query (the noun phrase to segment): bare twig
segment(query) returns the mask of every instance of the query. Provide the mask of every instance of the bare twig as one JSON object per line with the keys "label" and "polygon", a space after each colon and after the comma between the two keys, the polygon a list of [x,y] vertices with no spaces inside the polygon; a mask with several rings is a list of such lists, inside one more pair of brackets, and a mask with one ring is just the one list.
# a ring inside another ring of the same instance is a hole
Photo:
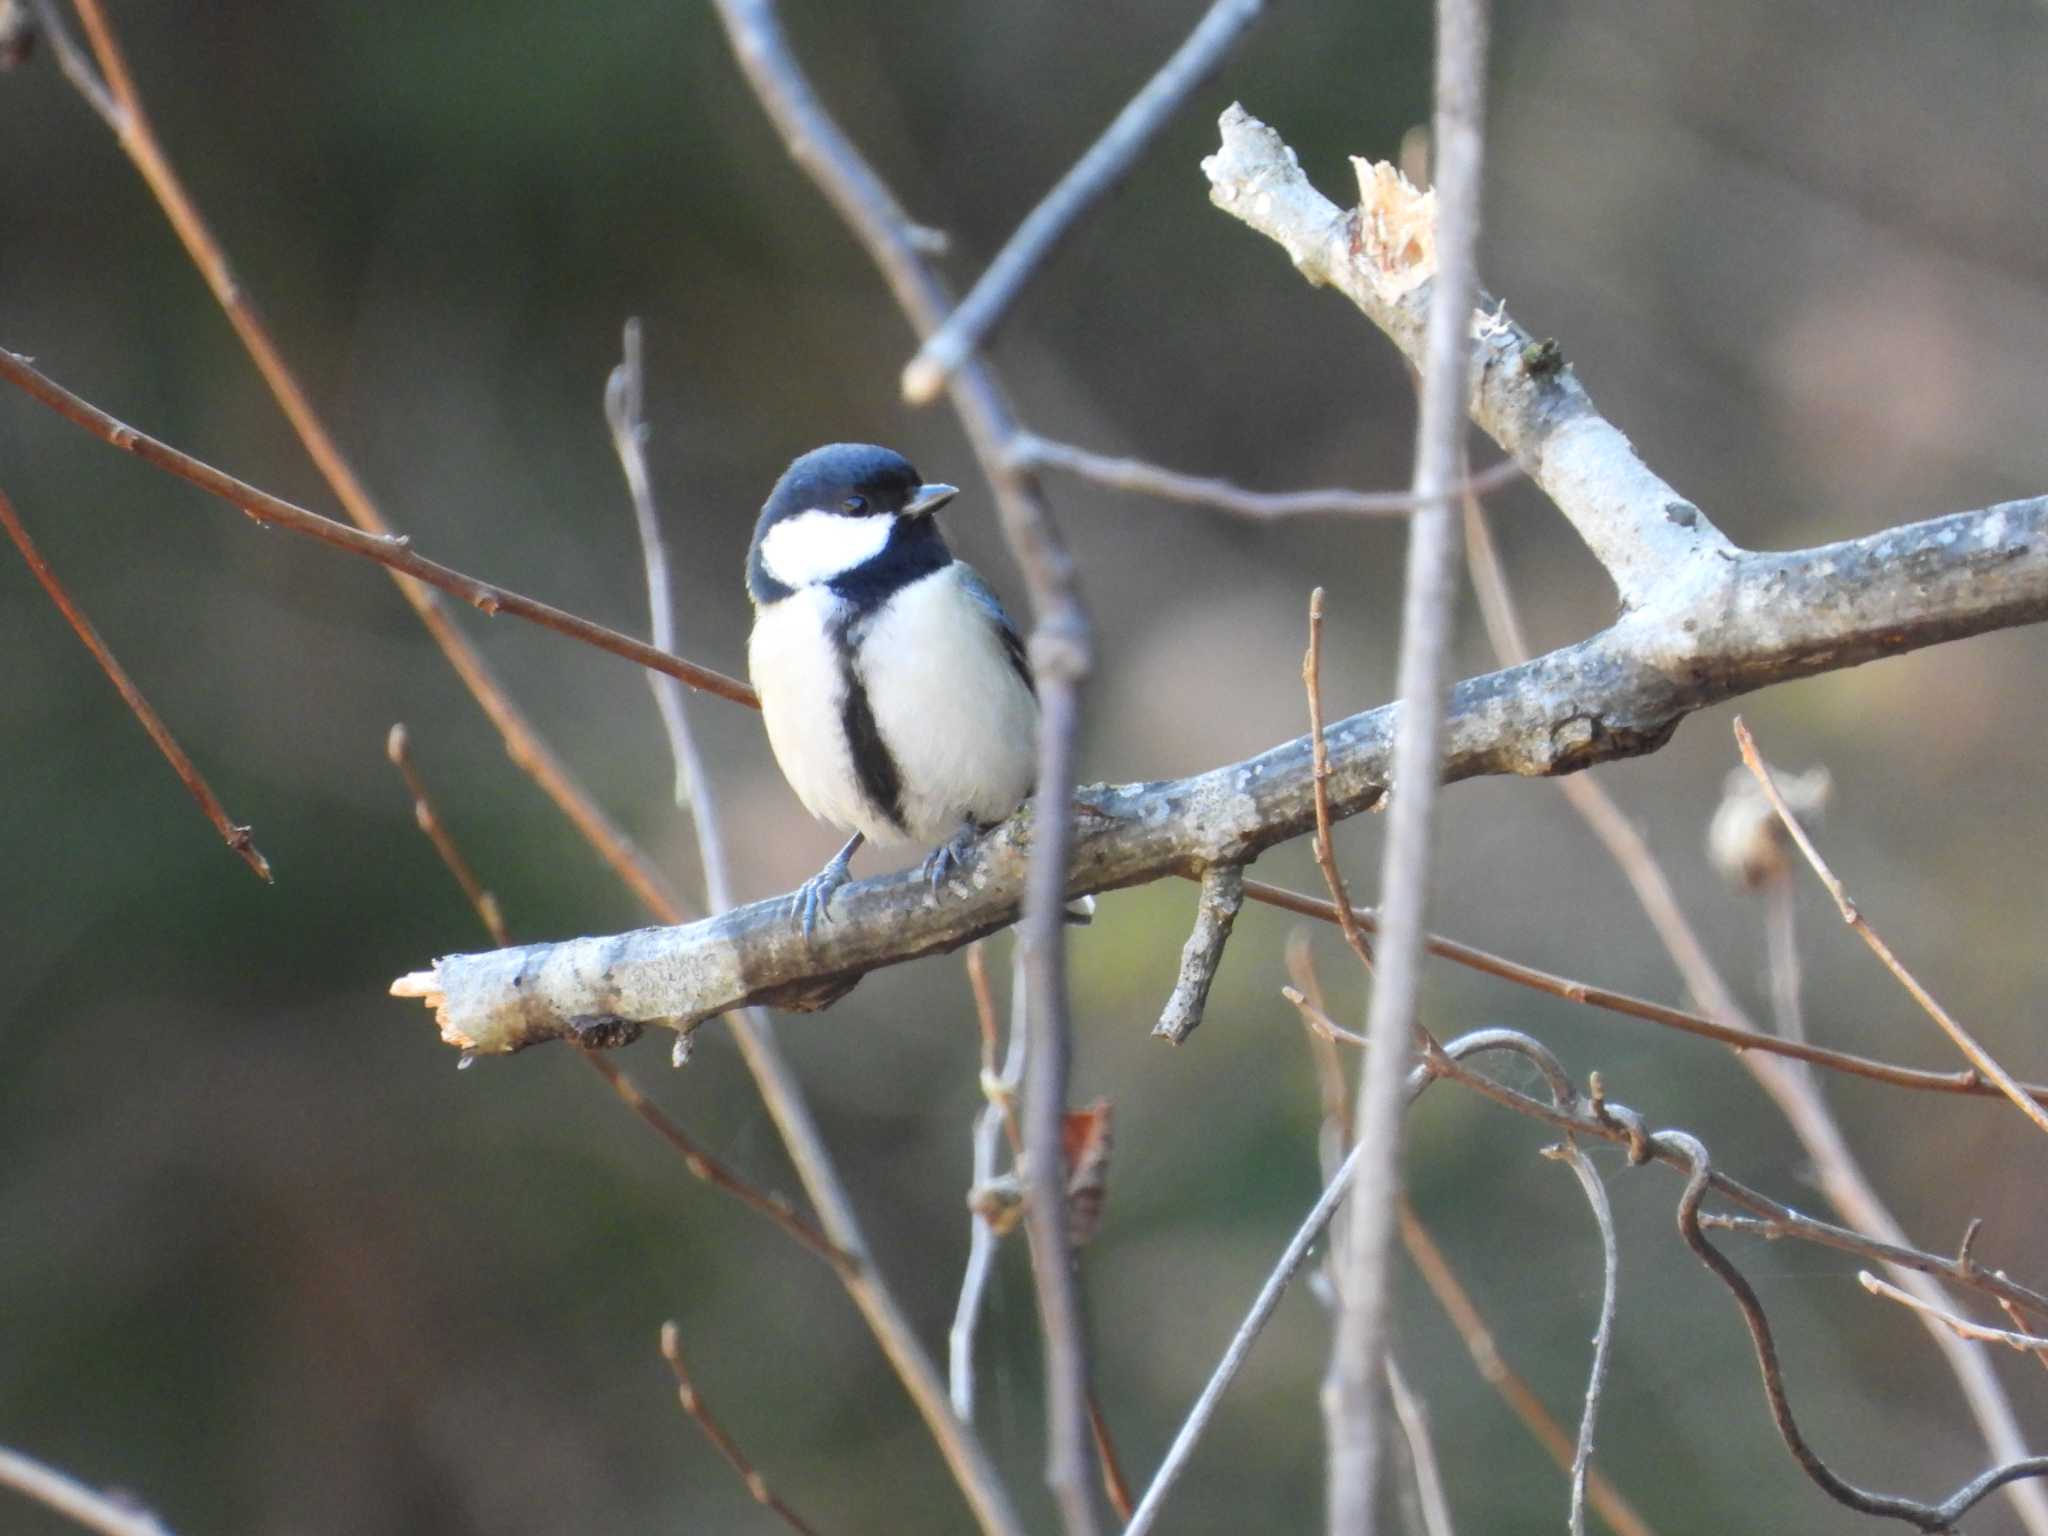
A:
{"label": "bare twig", "polygon": [[1712,1172],[1705,1147],[1689,1134],[1667,1131],[1654,1138],[1661,1148],[1674,1152],[1688,1164],[1691,1173],[1676,1212],[1681,1235],[1695,1254],[1734,1294],[1755,1347],[1768,1405],[1781,1437],[1808,1477],[1839,1503],[1860,1513],[1901,1520],[1927,1532],[1947,1532],[1971,1506],[2007,1482],[2048,1475],[2048,1456],[2033,1456],[2011,1461],[1980,1475],[1938,1504],[1869,1492],[1847,1481],[1829,1467],[1805,1439],[1792,1414],[1767,1316],[1749,1281],[1705,1236],[1699,1224],[1699,1205],[1710,1184]]}
{"label": "bare twig", "polygon": [[99,1492],[48,1466],[18,1452],[0,1446],[0,1486],[7,1487],[86,1528],[106,1536],[171,1536],[168,1530],[153,1514],[136,1507],[125,1498]]}
{"label": "bare twig", "polygon": [[260,878],[269,883],[273,877],[268,862],[253,843],[250,827],[236,824],[190,758],[179,744],[42,556],[4,491],[0,491],[0,520],[31,571],[68,624],[108,678],[226,845]]}
{"label": "bare twig", "polygon": [[[623,329],[622,360],[608,377],[604,401],[607,421],[635,513],[649,595],[651,642],[660,651],[673,654],[677,649],[668,554],[654,500],[645,454],[644,380],[639,320],[628,318]],[[705,766],[685,717],[684,696],[676,677],[650,669],[647,674],[674,762],[674,802],[692,815],[697,836],[708,860],[723,866],[724,850],[716,845],[718,826],[695,815],[700,786],[708,782]]]}
{"label": "bare twig", "polygon": [[0,348],[0,377],[98,438],[184,480],[242,510],[254,520],[304,534],[449,592],[488,615],[510,614],[676,678],[690,686],[757,709],[759,704],[750,685],[671,655],[651,645],[523,595],[467,575],[417,554],[404,536],[366,533],[272,496],[123,423],[42,375],[25,359]]}
{"label": "bare twig", "polygon": [[1744,761],[1758,780],[1803,854],[1835,901],[1845,923],[1851,926],[1905,989],[1950,1038],[1972,1066],[1992,1082],[2039,1128],[2048,1132],[2048,1109],[2044,1109],[1932,996],[1905,967],[1850,900],[1844,886],[1828,866],[1778,790],[1745,724],[1738,716],[1733,726]]}
{"label": "bare twig", "polygon": [[947,375],[969,357],[1071,226],[1126,175],[1151,140],[1264,11],[1264,0],[1215,0],[1203,18],[1158,72],[1127,102],[1110,125],[1025,219],[942,326],[932,333],[902,373],[902,394],[912,404],[928,404],[943,386]]}
{"label": "bare twig", "polygon": [[773,1492],[763,1475],[754,1467],[733,1438],[706,1406],[681,1354],[678,1325],[671,1321],[663,1323],[660,1338],[660,1349],[675,1378],[680,1406],[720,1455],[739,1476],[756,1502],[778,1515],[790,1527],[806,1536],[816,1536],[815,1529],[800,1517],[789,1505]]}
{"label": "bare twig", "polygon": [[[229,260],[159,145],[101,0],[74,0],[105,82],[97,83],[59,26],[53,28],[66,74],[113,133],[138,170],[312,459],[353,523],[374,538],[393,539],[393,531],[337,446],[230,266]],[[592,798],[531,724],[435,593],[387,561],[400,591],[501,736],[508,753],[643,901],[655,906],[673,899],[657,868]]]}
{"label": "bare twig", "polygon": [[1358,923],[1341,870],[1336,861],[1331,831],[1332,819],[1328,789],[1331,771],[1323,721],[1320,670],[1321,642],[1324,612],[1324,588],[1318,587],[1311,592],[1308,614],[1308,642],[1302,669],[1310,723],[1315,834],[1313,842],[1314,857],[1329,890],[1336,917],[1346,942],[1369,974],[1374,967],[1374,954]]}
{"label": "bare twig", "polygon": [[[1570,1002],[1653,1023],[1722,1043],[1740,1052],[1762,1052],[1798,1060],[1905,1089],[1978,1097],[2002,1097],[1999,1091],[1971,1071],[1941,1072],[1905,1067],[1819,1046],[1789,1041],[1751,1028],[1741,1027],[1592,984],[1565,978],[1433,933],[1424,940],[1429,953],[1478,972]],[[1246,880],[1246,897],[1257,902],[1335,925],[1339,922],[1337,908],[1329,901],[1258,881]],[[1377,932],[1377,918],[1370,910],[1353,907],[1353,919],[1368,933]],[[2026,1085],[2038,1102],[2048,1103],[2048,1085]]]}
{"label": "bare twig", "polygon": [[1413,486],[1422,508],[1411,520],[1398,674],[1401,709],[1395,744],[1392,801],[1381,878],[1384,916],[1357,1100],[1361,1164],[1338,1279],[1341,1306],[1324,1398],[1329,1455],[1328,1529],[1336,1536],[1367,1532],[1372,1528],[1380,1443],[1376,1397],[1390,1309],[1390,1269],[1399,1181],[1401,1089],[1417,1013],[1436,798],[1440,782],[1458,547],[1449,491],[1459,479],[1466,412],[1470,322],[1475,294],[1488,16],[1485,0],[1442,0],[1438,7],[1434,131],[1438,176],[1437,266],[1429,306]]}
{"label": "bare twig", "polygon": [[2001,1329],[1980,1324],[1928,1303],[1906,1291],[1880,1279],[1868,1271],[1859,1271],[1857,1278],[1864,1288],[1873,1294],[1902,1304],[1946,1327],[1962,1339],[1999,1344],[2036,1357],[2048,1364],[2048,1336],[2025,1332]]}
{"label": "bare twig", "polygon": [[1618,1288],[1618,1248],[1610,1204],[1601,1177],[1570,1137],[1559,1143],[1558,1154],[1572,1170],[1585,1193],[1599,1230],[1603,1256],[1603,1286],[1599,1319],[1593,1339],[1593,1357],[1571,1469],[1571,1488],[1568,1523],[1573,1536],[1584,1536],[1584,1514],[1597,1417],[1611,1359],[1612,1335]]}
{"label": "bare twig", "polygon": [[[996,1066],[997,1024],[980,943],[968,948],[968,965],[983,1041],[982,1088],[987,1101],[977,1117],[973,1137],[972,1189],[982,1189],[996,1177],[999,1140],[1007,1127],[1013,1158],[1022,1152],[1022,1136],[1013,1110],[1024,1067],[1027,1039],[1022,961],[1013,966],[1012,1012],[1005,1058],[999,1073]],[[976,1390],[974,1352],[980,1312],[999,1239],[986,1212],[971,1208],[970,1246],[949,1338],[949,1383],[953,1410],[964,1423],[973,1423]]]}
{"label": "bare twig", "polygon": [[[1032,468],[1054,470],[1117,489],[1176,502],[1207,507],[1247,518],[1276,519],[1307,515],[1408,516],[1419,505],[1412,490],[1367,492],[1339,489],[1257,493],[1221,479],[1184,474],[1135,459],[1109,456],[1021,431],[1012,450],[1017,459]],[[1524,477],[1520,464],[1506,459],[1471,478],[1461,478],[1460,490],[1473,495],[1492,490]]]}
{"label": "bare twig", "polygon": [[1390,1352],[1386,1361],[1386,1381],[1397,1422],[1409,1452],[1417,1497],[1421,1528],[1425,1536],[1455,1536],[1439,1464],[1429,1430],[1426,1410]]}
{"label": "bare twig", "polygon": [[482,884],[439,817],[411,755],[408,732],[402,723],[394,723],[387,736],[387,757],[400,774],[413,798],[414,819],[462,890],[493,941],[502,947],[511,943],[510,933],[495,895]]}
{"label": "bare twig", "polygon": [[[1488,1382],[1561,1470],[1571,1475],[1576,1457],[1575,1443],[1525,1381],[1505,1360],[1490,1329],[1425,1225],[1404,1198],[1399,1216],[1403,1243],[1422,1278],[1458,1332],[1482,1379]],[[1655,1536],[1650,1527],[1596,1466],[1588,1471],[1587,1499],[1616,1536]]]}
{"label": "bare twig", "polygon": [[1365,1048],[1369,1042],[1366,1036],[1347,1029],[1335,1023],[1319,1004],[1313,1002],[1297,988],[1290,986],[1281,988],[1281,996],[1301,1013],[1304,1024],[1315,1038],[1360,1049]]}
{"label": "bare twig", "polygon": [[1176,984],[1152,1033],[1177,1045],[1183,1043],[1203,1019],[1208,995],[1245,893],[1242,865],[1216,865],[1203,872],[1196,920],[1182,953]]}

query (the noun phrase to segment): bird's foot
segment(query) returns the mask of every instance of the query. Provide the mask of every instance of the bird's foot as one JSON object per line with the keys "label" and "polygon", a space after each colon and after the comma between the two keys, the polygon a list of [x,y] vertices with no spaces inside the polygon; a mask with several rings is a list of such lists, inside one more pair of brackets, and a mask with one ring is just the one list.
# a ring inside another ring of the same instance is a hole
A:
{"label": "bird's foot", "polygon": [[829,908],[832,897],[850,878],[850,859],[864,839],[857,833],[820,871],[802,884],[791,898],[791,917],[800,923],[805,940],[809,942],[813,937],[817,920],[822,915],[829,919]]}
{"label": "bird's foot", "polygon": [[921,872],[935,894],[953,870],[962,863],[980,835],[980,828],[970,819],[965,823],[952,839],[934,849],[921,866]]}

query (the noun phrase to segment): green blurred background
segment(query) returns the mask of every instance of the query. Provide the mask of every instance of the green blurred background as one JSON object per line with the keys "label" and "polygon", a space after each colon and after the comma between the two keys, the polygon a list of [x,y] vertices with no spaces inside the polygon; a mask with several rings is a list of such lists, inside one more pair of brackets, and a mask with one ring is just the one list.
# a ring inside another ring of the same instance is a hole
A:
{"label": "green blurred background", "polygon": [[[0,486],[278,872],[264,889],[225,853],[10,550],[0,569],[0,1441],[145,1497],[179,1533],[773,1531],[675,1405],[655,1331],[675,1316],[707,1397],[782,1494],[826,1530],[958,1531],[965,1507],[834,1278],[757,1218],[703,1188],[561,1048],[464,1072],[388,980],[482,936],[415,827],[382,743],[403,719],[447,820],[524,939],[618,930],[641,915],[504,751],[379,571],[248,521],[12,396],[0,398]],[[738,672],[748,618],[738,575],[753,510],[789,456],[830,438],[882,439],[966,490],[949,522],[958,547],[1022,607],[1022,589],[955,421],[895,399],[910,337],[862,255],[778,147],[703,4],[262,4],[115,5],[159,131],[320,407],[395,524],[432,556],[620,627],[645,630],[638,548],[599,405],[625,316],[645,321],[654,473],[675,554],[685,652]],[[1649,461],[1744,544],[1803,546],[2044,489],[2048,8],[2032,3],[1532,0],[1500,8],[1482,272],[1538,334],[1553,334]],[[1035,429],[1266,487],[1405,482],[1413,404],[1391,348],[1208,201],[1197,163],[1233,98],[1278,126],[1328,193],[1349,200],[1348,153],[1388,156],[1429,109],[1429,11],[1409,4],[1280,6],[1019,303],[994,350]],[[1103,1402],[1134,1477],[1148,1474],[1316,1184],[1316,1092],[1298,1024],[1278,995],[1286,919],[1248,909],[1201,1032],[1177,1053],[1147,1039],[1193,908],[1189,886],[1117,893],[1075,943],[1078,1097],[1117,1102],[1108,1225],[1084,1259]],[[1774,757],[1836,772],[1826,843],[1874,922],[2012,1069],[2048,1077],[2041,1032],[2047,636],[2022,631],[1783,688],[1744,707]],[[1306,590],[1328,585],[1332,712],[1381,703],[1391,690],[1402,534],[1395,523],[1253,526],[1060,482],[1051,487],[1101,629],[1083,776],[1128,781],[1210,767],[1297,733]],[[0,85],[0,341],[120,416],[288,498],[333,505],[137,177],[42,53]],[[1201,5],[810,4],[787,18],[821,89],[920,220],[948,230],[962,283],[1194,21]],[[1676,1180],[1606,1155],[1626,1252],[1602,1461],[1660,1532],[1863,1529],[1807,1485],[1770,1433],[1738,1317],[1671,1229]],[[957,960],[891,970],[782,1032],[890,1274],[940,1357],[964,1251],[976,1036]],[[1533,1127],[1444,1088],[1419,1105],[1408,1160],[1414,1192],[1517,1363],[1563,1419],[1575,1418],[1599,1284],[1591,1222]],[[1931,1496],[1985,1459],[1921,1330],[1818,1250],[1749,1244],[1737,1252],[1782,1326],[1793,1394],[1816,1442],[1848,1475]],[[1450,797],[1435,926],[1557,971],[1679,1002],[1680,987],[1621,881],[1549,784],[1489,781]],[[1527,1028],[1655,1121],[1698,1131],[1726,1169],[1806,1208],[1821,1204],[1785,1126],[1726,1052],[1439,968],[1425,1003],[1434,1029]],[[1826,1090],[1910,1232],[1944,1249],[1980,1214],[1987,1262],[2048,1278],[2038,1139],[2011,1111],[1842,1080]],[[1286,1301],[1169,1512],[1174,1531],[1308,1530],[1320,1523],[1325,1312],[1305,1288]],[[462,618],[585,782],[692,892],[694,855],[644,681],[627,665],[528,627]],[[1565,1491],[1408,1276],[1397,1350],[1427,1400],[1463,1531],[1559,1530]],[[1717,710],[1652,759],[1601,773],[1649,835],[1728,974],[1762,1013],[1762,912],[1705,868],[1701,835],[1734,749]],[[834,846],[781,784],[751,712],[694,701],[749,899],[788,890]],[[1827,1043],[1947,1067],[1931,1027],[1802,885],[1810,1026]],[[1033,1306],[1021,1252],[1005,1252],[983,1332],[981,1430],[1040,1529],[1041,1395]],[[725,1035],[714,1026],[681,1074],[652,1039],[619,1058],[718,1153],[777,1189],[798,1187]],[[1612,591],[1560,518],[1525,486],[1492,503],[1534,639],[1558,645],[1605,622]],[[2048,1444],[2048,1380],[2019,1358],[1999,1360],[2036,1445]],[[1381,828],[1365,819],[1339,838],[1356,891],[1371,893]],[[1363,1006],[1340,942],[1312,936],[1340,1015]],[[1258,875],[1314,889],[1306,848],[1288,847]],[[0,1531],[67,1528],[0,1496]],[[1487,664],[1468,602],[1459,666]],[[1969,1528],[2017,1529],[1995,1502]]]}

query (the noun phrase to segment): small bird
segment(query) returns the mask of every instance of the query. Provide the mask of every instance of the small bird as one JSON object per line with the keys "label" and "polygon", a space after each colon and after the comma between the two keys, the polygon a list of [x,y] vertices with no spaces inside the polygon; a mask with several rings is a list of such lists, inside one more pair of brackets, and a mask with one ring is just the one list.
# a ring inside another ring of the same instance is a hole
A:
{"label": "small bird", "polygon": [[936,844],[922,869],[935,890],[980,832],[1010,816],[1032,786],[1039,707],[1024,645],[995,595],[971,567],[954,558],[933,516],[959,493],[952,485],[926,482],[902,455],[874,445],[832,444],[802,455],[782,474],[759,515],[747,561],[747,588],[756,610],[748,661],[776,761],[801,802],[813,815],[852,833],[844,847],[794,895],[792,910],[808,940],[863,842]]}

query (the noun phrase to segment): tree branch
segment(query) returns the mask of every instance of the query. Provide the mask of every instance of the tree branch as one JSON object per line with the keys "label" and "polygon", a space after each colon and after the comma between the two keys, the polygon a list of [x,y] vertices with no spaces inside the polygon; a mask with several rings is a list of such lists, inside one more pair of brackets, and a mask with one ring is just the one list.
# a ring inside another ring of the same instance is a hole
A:
{"label": "tree branch", "polygon": [[[1687,714],[1765,686],[1952,639],[2048,618],[2048,497],[1950,516],[1796,554],[1734,554],[1723,560],[1724,581],[1668,607],[1638,610],[1589,640],[1457,685],[1451,695],[1443,776],[1452,782],[1487,774],[1553,775],[1658,749]],[[800,1010],[835,1000],[863,972],[950,949],[1016,920],[1036,804],[982,841],[971,864],[940,898],[909,873],[848,885],[837,898],[835,921],[808,943],[786,922],[786,899],[762,902],[692,925],[452,957],[395,985],[394,994],[432,999],[447,1041],[488,1055],[571,1034],[570,1020],[599,1014],[682,1028],[751,1001]],[[1251,858],[1314,827],[1311,743],[1305,735],[1250,759],[1177,781],[1089,788],[1079,809],[1067,894],[1108,890]],[[1331,812],[1344,818],[1376,805],[1387,781],[1395,707],[1381,706],[1329,726]]]}
{"label": "tree branch", "polygon": [[[1521,465],[1561,509],[1614,580],[1625,608],[1638,606],[1693,572],[1711,581],[1715,558],[1733,551],[1729,542],[1699,511],[1645,465],[1620,431],[1599,414],[1552,341],[1539,341],[1509,318],[1504,307],[1480,293],[1470,350],[1470,413],[1474,421]],[[1365,206],[1342,212],[1313,188],[1281,136],[1236,105],[1221,117],[1222,148],[1204,162],[1213,204],[1279,243],[1309,282],[1335,286],[1390,338],[1413,366],[1422,367],[1427,296],[1437,269],[1431,195],[1415,193],[1392,167],[1356,160]]]}

